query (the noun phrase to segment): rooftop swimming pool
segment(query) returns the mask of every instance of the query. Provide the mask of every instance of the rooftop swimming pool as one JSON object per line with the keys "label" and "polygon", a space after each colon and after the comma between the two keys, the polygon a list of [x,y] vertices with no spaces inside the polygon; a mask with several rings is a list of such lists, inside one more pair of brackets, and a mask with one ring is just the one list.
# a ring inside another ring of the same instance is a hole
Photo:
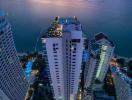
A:
{"label": "rooftop swimming pool", "polygon": [[83,53],[83,60],[86,62],[88,60],[89,54],[88,56],[88,51],[85,50]]}
{"label": "rooftop swimming pool", "polygon": [[30,77],[31,75],[32,67],[34,60],[30,60],[30,62],[29,60],[26,66],[25,73],[27,77]]}

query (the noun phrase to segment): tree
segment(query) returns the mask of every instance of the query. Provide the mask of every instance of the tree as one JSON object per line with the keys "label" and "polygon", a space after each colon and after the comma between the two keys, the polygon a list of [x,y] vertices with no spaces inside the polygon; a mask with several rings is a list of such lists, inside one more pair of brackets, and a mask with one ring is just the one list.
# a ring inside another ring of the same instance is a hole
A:
{"label": "tree", "polygon": [[95,84],[101,84],[101,81],[99,79],[95,79]]}
{"label": "tree", "polygon": [[124,67],[125,63],[125,59],[123,58],[119,58],[118,60],[117,58],[117,63],[120,64],[121,67]]}
{"label": "tree", "polygon": [[132,72],[132,61],[131,59],[128,63],[128,70],[131,70]]}

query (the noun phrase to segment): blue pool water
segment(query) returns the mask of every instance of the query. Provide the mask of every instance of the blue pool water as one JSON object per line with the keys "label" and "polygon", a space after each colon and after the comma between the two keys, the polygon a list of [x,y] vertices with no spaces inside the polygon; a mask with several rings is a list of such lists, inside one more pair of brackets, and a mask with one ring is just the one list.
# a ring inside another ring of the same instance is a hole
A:
{"label": "blue pool water", "polygon": [[83,60],[86,61],[88,60],[88,51],[84,51],[83,54]]}
{"label": "blue pool water", "polygon": [[26,66],[25,73],[27,77],[30,77],[31,76],[32,66],[34,61],[29,61]]}

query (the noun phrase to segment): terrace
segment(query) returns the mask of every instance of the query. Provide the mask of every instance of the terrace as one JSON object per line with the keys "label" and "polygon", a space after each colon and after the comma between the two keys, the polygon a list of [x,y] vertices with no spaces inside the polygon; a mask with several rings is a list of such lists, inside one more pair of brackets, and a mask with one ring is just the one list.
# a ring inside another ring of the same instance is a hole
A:
{"label": "terrace", "polygon": [[95,35],[95,40],[98,41],[104,39],[106,39],[109,43],[110,45],[114,47],[114,43],[110,40],[109,39],[104,33],[99,33]]}
{"label": "terrace", "polygon": [[25,73],[28,78],[31,76],[32,68],[32,67],[34,60],[29,60],[26,66]]}
{"label": "terrace", "polygon": [[45,31],[42,37],[44,38],[53,37],[62,37],[63,34],[61,34],[65,31],[72,30],[81,30],[80,22],[78,21],[76,17],[61,17],[61,18],[58,16],[57,16],[52,24],[47,30],[46,33]]}

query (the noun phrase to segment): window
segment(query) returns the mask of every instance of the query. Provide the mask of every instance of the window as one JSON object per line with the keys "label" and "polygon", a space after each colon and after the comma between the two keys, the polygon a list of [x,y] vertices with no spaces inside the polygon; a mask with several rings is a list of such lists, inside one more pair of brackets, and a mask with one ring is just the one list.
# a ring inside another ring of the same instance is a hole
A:
{"label": "window", "polygon": [[58,79],[57,81],[58,85],[60,82]]}
{"label": "window", "polygon": [[57,67],[54,69],[59,69]]}
{"label": "window", "polygon": [[73,49],[76,50],[76,48]]}
{"label": "window", "polygon": [[54,57],[57,57],[57,55],[54,55]]}
{"label": "window", "polygon": [[59,72],[57,69],[56,72]]}
{"label": "window", "polygon": [[72,72],[75,72],[75,70],[72,70]]}
{"label": "window", "polygon": [[55,44],[53,44],[53,47],[55,47]]}
{"label": "window", "polygon": [[56,58],[54,58],[54,60],[59,60]]}
{"label": "window", "polygon": [[0,35],[1,35],[5,32],[2,31],[0,31]]}
{"label": "window", "polygon": [[52,52],[55,53],[57,53],[57,51]]}
{"label": "window", "polygon": [[72,80],[74,80],[74,77],[72,77]]}
{"label": "window", "polygon": [[56,52],[56,48],[53,48],[53,51]]}
{"label": "window", "polygon": [[76,51],[73,51],[73,53],[76,53]]}
{"label": "window", "polygon": [[79,43],[80,41],[80,39],[72,39],[72,43],[73,42]]}
{"label": "window", "polygon": [[57,51],[59,48],[56,48]]}
{"label": "window", "polygon": [[59,77],[59,74],[56,74],[56,77]]}

